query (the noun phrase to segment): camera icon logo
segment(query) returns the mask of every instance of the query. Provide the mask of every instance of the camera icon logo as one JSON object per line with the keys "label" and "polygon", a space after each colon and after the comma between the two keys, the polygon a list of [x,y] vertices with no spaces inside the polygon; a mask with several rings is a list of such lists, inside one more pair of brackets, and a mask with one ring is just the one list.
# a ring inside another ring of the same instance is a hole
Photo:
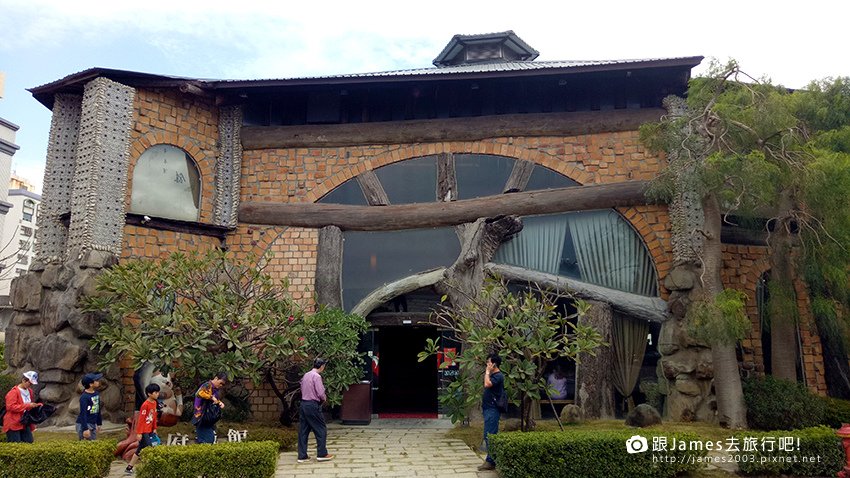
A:
{"label": "camera icon logo", "polygon": [[627,453],[631,454],[642,453],[648,451],[648,446],[647,439],[644,437],[639,435],[635,435],[630,438],[626,440],[626,449]]}

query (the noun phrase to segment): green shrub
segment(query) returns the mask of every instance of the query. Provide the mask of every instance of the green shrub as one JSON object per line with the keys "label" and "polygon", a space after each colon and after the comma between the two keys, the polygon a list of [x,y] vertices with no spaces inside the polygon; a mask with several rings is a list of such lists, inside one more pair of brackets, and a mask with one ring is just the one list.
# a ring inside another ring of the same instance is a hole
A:
{"label": "green shrub", "polygon": [[40,442],[32,444],[8,443],[0,444],[0,476],[7,478],[90,478],[107,476],[117,443],[113,440],[99,440],[97,441]]}
{"label": "green shrub", "polygon": [[[666,433],[654,431],[583,431],[560,432],[511,432],[494,435],[490,439],[490,452],[497,464],[497,468],[504,478],[513,478],[535,476],[551,478],[560,477],[609,478],[613,476],[625,476],[637,478],[672,477],[682,473],[694,471],[702,467],[701,459],[707,452],[674,451],[652,452],[652,436],[665,436],[669,446],[674,438],[681,443],[693,440],[700,441],[696,435],[681,433]],[[648,452],[630,454],[626,450],[626,441],[636,433],[647,438]],[[660,460],[667,457],[672,463]]]}
{"label": "green shrub", "polygon": [[841,428],[844,423],[850,423],[850,401],[829,397],[822,397],[826,408],[826,414],[822,423],[833,428]]}
{"label": "green shrub", "polygon": [[[2,395],[0,395],[0,416],[2,416],[5,411],[5,400],[2,399],[9,390],[10,390],[20,382],[20,378],[13,375],[0,374],[0,392],[2,392]],[[5,435],[3,432],[0,436],[0,442],[5,442]]]}
{"label": "green shrub", "polygon": [[747,417],[750,428],[761,430],[793,430],[816,426],[823,423],[826,415],[826,407],[822,398],[810,393],[803,385],[773,378],[769,375],[762,378],[744,380],[743,388],[747,409]]}
{"label": "green shrub", "polygon": [[298,436],[297,430],[289,428],[260,427],[256,428],[248,428],[247,439],[248,442],[273,441],[278,442],[280,451],[292,451],[296,449]]}
{"label": "green shrub", "polygon": [[221,443],[212,445],[162,446],[145,448],[142,452],[137,474],[137,478],[181,478],[202,476],[206,478],[268,478],[274,475],[279,454],[279,443],[270,441],[246,443]]}
{"label": "green shrub", "polygon": [[[741,442],[741,451],[735,454],[741,473],[747,475],[833,476],[844,467],[844,454],[840,440],[833,429],[821,426],[801,430],[765,432],[746,432],[735,435]],[[790,451],[778,451],[778,445],[780,438],[792,437]],[[745,438],[756,439],[754,451],[742,451]],[[763,443],[763,438],[773,443],[772,448]]]}

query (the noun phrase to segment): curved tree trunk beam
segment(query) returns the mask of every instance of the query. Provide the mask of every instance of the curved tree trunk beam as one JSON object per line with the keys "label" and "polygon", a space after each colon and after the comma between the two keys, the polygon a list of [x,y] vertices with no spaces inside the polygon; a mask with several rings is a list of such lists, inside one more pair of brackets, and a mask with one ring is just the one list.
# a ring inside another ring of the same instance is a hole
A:
{"label": "curved tree trunk beam", "polygon": [[317,203],[285,203],[242,201],[239,207],[239,221],[243,223],[318,228],[334,224],[343,230],[377,231],[452,226],[472,222],[480,218],[495,218],[511,215],[524,216],[641,205],[649,204],[645,194],[648,181],[629,181],[624,182],[521,192],[456,201],[379,206],[363,206]]}
{"label": "curved tree trunk beam", "polygon": [[[458,308],[464,307],[470,300],[478,296],[484,283],[485,275],[484,267],[491,259],[500,245],[522,230],[522,222],[517,216],[505,216],[493,220],[481,218],[470,224],[459,225],[456,229],[461,245],[461,251],[457,260],[446,272],[444,280],[437,284],[437,290],[441,293],[447,295],[452,305]],[[488,307],[482,307],[481,315],[488,316],[495,312]]]}
{"label": "curved tree trunk beam", "polygon": [[536,283],[542,287],[564,292],[568,292],[579,298],[592,301],[608,304],[617,312],[636,318],[657,322],[665,322],[669,316],[667,302],[660,298],[643,296],[613,289],[564,277],[502,264],[489,263],[484,268],[490,274],[514,281],[524,281]]}
{"label": "curved tree trunk beam", "polygon": [[447,269],[443,267],[437,269],[416,274],[387,284],[373,291],[362,300],[352,309],[352,313],[365,317],[376,308],[382,304],[400,295],[411,292],[420,288],[434,285],[438,282],[443,279]]}

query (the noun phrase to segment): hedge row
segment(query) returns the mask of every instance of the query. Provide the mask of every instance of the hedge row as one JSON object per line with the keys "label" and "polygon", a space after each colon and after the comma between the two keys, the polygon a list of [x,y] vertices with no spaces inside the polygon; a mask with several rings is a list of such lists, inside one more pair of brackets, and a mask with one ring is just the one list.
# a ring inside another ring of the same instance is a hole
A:
{"label": "hedge row", "polygon": [[[581,431],[558,432],[511,432],[494,435],[490,439],[490,452],[497,464],[497,468],[504,478],[536,476],[559,477],[609,478],[613,476],[624,476],[640,478],[672,477],[682,473],[694,471],[702,467],[701,458],[707,455],[705,451],[676,451],[652,452],[653,435],[666,437],[669,446],[674,439],[681,443],[700,440],[698,436],[688,433],[665,433],[644,431]],[[640,453],[627,453],[626,441],[637,434],[647,439],[648,450]]]}
{"label": "hedge row", "polygon": [[[736,435],[742,445],[745,438],[757,439],[756,451],[739,451],[737,459],[741,473],[747,475],[777,475],[808,476],[833,476],[843,468],[845,460],[840,438],[835,435],[835,430],[822,426],[798,430],[765,432],[743,432]],[[791,437],[791,451],[779,451],[778,440]],[[771,446],[764,446],[763,438],[769,439]]]}
{"label": "hedge row", "polygon": [[293,451],[297,448],[298,432],[296,429],[289,429],[270,427],[247,427],[248,432],[246,440],[250,442],[273,441],[278,443],[280,451]]}
{"label": "hedge row", "polygon": [[0,444],[0,476],[7,478],[90,478],[107,476],[117,443],[113,440],[99,440],[95,441],[39,442],[33,444],[7,443]]}
{"label": "hedge row", "polygon": [[141,460],[136,473],[137,478],[181,478],[202,476],[206,478],[268,478],[274,475],[279,454],[279,442],[273,441],[261,442],[223,443],[212,445],[163,446],[145,448],[141,454]]}

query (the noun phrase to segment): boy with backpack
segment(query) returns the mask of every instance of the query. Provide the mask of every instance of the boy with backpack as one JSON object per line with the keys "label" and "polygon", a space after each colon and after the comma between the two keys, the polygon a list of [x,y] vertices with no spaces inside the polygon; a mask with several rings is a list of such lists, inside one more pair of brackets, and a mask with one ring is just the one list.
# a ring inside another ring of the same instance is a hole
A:
{"label": "boy with backpack", "polygon": [[159,395],[160,389],[159,385],[151,383],[145,389],[147,398],[140,409],[136,430],[139,445],[125,470],[125,474],[133,474],[133,468],[138,463],[141,451],[145,448],[152,445],[152,439],[156,435],[157,423],[157,399]]}

